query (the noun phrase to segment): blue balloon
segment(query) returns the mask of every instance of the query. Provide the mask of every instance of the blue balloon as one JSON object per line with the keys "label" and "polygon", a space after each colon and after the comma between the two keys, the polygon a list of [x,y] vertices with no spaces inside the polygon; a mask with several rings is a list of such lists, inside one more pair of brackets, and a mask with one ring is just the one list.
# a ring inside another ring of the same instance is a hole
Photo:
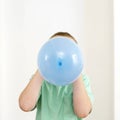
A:
{"label": "blue balloon", "polygon": [[74,82],[79,76],[82,71],[83,67],[83,61],[81,52],[79,46],[73,41],[66,37],[56,37],[51,39],[42,46],[38,54],[38,69],[41,74],[45,80],[52,84],[61,86],[62,85],[66,85]]}

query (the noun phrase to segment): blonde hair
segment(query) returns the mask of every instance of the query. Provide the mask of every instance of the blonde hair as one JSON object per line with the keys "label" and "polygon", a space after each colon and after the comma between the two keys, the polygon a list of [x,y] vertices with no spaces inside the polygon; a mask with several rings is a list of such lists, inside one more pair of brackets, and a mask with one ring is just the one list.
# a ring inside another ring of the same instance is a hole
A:
{"label": "blonde hair", "polygon": [[70,33],[66,32],[58,32],[54,34],[50,37],[50,39],[54,37],[59,36],[68,37],[72,39],[77,43],[79,43],[77,41]]}

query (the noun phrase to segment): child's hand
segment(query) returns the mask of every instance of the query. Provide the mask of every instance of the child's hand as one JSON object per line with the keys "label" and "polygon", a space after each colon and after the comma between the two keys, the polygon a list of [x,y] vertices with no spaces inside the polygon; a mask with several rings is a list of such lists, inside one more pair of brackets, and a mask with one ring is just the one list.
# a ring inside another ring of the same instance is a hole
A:
{"label": "child's hand", "polygon": [[35,77],[39,80],[43,81],[44,78],[42,76],[38,70],[37,70],[33,76],[32,79]]}

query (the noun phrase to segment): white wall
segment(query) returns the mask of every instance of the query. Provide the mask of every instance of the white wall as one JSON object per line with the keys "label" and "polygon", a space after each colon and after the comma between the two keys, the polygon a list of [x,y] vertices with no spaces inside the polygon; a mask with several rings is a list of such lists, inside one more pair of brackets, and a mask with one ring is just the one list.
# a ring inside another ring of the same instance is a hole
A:
{"label": "white wall", "polygon": [[87,66],[88,72],[91,78],[92,87],[94,92],[95,98],[95,102],[93,112],[91,116],[91,120],[96,120],[94,119],[101,120],[113,120],[114,114],[113,103],[114,99],[113,94],[114,90],[113,85],[114,87],[114,73],[113,58],[114,60],[113,51],[114,53],[113,46],[114,46],[113,42],[113,1],[111,0],[95,0],[89,1],[87,0],[86,3],[85,8],[86,6],[85,25],[85,30],[84,34],[85,40],[85,47],[86,51],[85,55],[86,55]]}
{"label": "white wall", "polygon": [[115,120],[119,120],[120,118],[120,53],[119,55],[120,47],[120,11],[119,13],[120,9],[120,1],[118,0],[114,0],[114,66],[115,64],[114,71],[114,76],[115,80],[114,85],[114,103],[115,117],[114,115],[115,119]]}
{"label": "white wall", "polygon": [[62,0],[58,1],[54,0],[48,1],[50,0],[23,0],[19,1],[13,0],[2,0],[2,19],[1,23],[2,27],[1,37],[2,49],[1,55],[2,77],[2,81],[0,81],[2,85],[1,90],[2,88],[2,108],[0,112],[0,116],[2,116],[2,120],[31,120],[35,119],[35,112],[25,113],[20,110],[18,106],[18,97],[21,91],[27,84],[31,76],[35,71],[37,67],[36,58],[37,60],[37,54],[40,47],[52,34],[58,31],[67,31],[71,33],[75,38],[79,40],[80,46],[82,48],[84,56],[86,70],[91,79],[91,84],[95,98],[95,101],[92,114],[86,120],[99,120],[103,119],[108,120],[113,120],[113,21],[112,0],[99,0],[101,1],[91,0],[92,1],[87,0],[83,2],[83,0]]}

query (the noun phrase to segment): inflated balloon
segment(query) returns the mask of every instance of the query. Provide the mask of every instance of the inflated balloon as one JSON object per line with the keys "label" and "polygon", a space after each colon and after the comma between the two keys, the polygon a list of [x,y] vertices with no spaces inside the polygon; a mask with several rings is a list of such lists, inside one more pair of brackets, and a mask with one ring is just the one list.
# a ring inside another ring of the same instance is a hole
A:
{"label": "inflated balloon", "polygon": [[52,84],[57,85],[66,85],[72,83],[77,79],[81,72],[83,68],[83,62],[81,52],[78,45],[73,41],[68,38],[64,37],[56,37],[51,39],[42,46],[39,52],[38,57],[38,67],[39,71],[45,80]]}

